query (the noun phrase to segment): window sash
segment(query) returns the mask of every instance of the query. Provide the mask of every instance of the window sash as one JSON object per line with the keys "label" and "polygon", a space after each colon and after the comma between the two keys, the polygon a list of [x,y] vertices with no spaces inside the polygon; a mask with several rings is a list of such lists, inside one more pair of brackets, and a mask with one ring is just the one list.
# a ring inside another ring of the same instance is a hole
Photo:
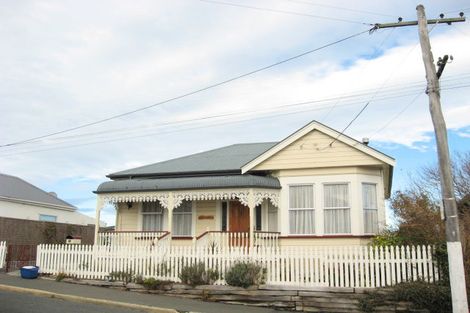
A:
{"label": "window sash", "polygon": [[179,207],[173,210],[172,233],[173,236],[192,236],[192,201],[183,201]]}
{"label": "window sash", "polygon": [[376,184],[368,183],[362,183],[363,209],[364,229],[364,233],[369,234],[374,234],[378,232],[378,213],[377,188]]}
{"label": "window sash", "polygon": [[307,184],[303,185],[293,185],[289,186],[289,209],[298,209],[302,208],[307,209],[314,209],[314,191],[313,184]]}
{"label": "window sash", "polygon": [[289,233],[297,235],[310,235],[315,233],[315,220],[314,197],[314,184],[302,184],[300,185],[293,185],[289,186]]}
{"label": "window sash", "polygon": [[334,208],[332,209],[339,208],[343,209],[346,208],[350,208],[349,199],[349,183],[338,183],[336,184],[324,184],[324,208]]}
{"label": "window sash", "polygon": [[270,202],[268,205],[268,231],[273,232],[277,232],[278,230],[278,208],[273,205]]}

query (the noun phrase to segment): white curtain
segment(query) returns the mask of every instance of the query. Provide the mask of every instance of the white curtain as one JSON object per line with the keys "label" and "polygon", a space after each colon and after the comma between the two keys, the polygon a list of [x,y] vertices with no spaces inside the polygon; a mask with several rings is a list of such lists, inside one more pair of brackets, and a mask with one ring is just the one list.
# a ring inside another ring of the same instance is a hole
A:
{"label": "white curtain", "polygon": [[325,234],[339,234],[350,233],[350,209],[327,209],[324,211],[325,221]]}
{"label": "white curtain", "polygon": [[294,210],[290,209],[289,212],[289,218],[290,234],[315,234],[315,225],[314,210]]}
{"label": "white curtain", "polygon": [[314,194],[313,185],[298,185],[289,187],[289,224],[290,234],[315,234],[315,222],[314,199]]}
{"label": "white curtain", "polygon": [[289,186],[289,208],[313,208],[314,204],[313,185],[298,185],[294,186]]}
{"label": "white curtain", "polygon": [[172,231],[173,235],[178,236],[192,236],[192,203],[189,201],[183,201],[181,205],[173,210],[173,227]]}
{"label": "white curtain", "polygon": [[349,192],[349,184],[328,184],[324,186],[324,209],[325,234],[338,234],[349,233],[351,232],[350,217]]}
{"label": "white curtain", "polygon": [[144,202],[142,208],[142,227],[143,231],[159,231],[163,230],[163,208],[158,200],[157,202]]}
{"label": "white curtain", "polygon": [[365,183],[361,186],[363,187],[362,192],[363,197],[364,225],[364,232],[368,234],[373,234],[378,232],[378,215],[377,196],[376,185],[374,184]]}
{"label": "white curtain", "polygon": [[278,208],[273,205],[269,202],[268,205],[268,231],[275,232],[279,231],[278,230]]}

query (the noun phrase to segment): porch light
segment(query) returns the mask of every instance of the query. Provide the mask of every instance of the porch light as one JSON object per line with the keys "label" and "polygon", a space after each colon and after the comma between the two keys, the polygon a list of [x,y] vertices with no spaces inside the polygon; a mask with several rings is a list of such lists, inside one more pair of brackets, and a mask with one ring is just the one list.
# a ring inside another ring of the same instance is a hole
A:
{"label": "porch light", "polygon": [[133,203],[131,202],[127,202],[127,205],[128,209],[131,209],[133,205]]}

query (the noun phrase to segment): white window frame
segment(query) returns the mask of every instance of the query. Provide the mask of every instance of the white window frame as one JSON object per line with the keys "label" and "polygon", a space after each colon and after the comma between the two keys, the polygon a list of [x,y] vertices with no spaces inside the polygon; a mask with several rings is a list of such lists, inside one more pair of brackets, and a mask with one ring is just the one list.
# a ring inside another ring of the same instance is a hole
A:
{"label": "white window frame", "polygon": [[[374,235],[378,233],[379,231],[379,225],[378,220],[379,222],[379,215],[378,217],[379,212],[378,189],[378,185],[377,183],[369,182],[362,182],[361,185],[361,200],[363,212],[363,224],[364,234],[370,235]],[[375,199],[376,207],[374,208],[365,208],[364,195],[364,186],[367,185],[371,185],[375,186]],[[376,228],[377,226],[377,232],[366,232],[366,226],[365,213],[366,209],[371,211],[375,210],[376,211],[377,219]]]}
{"label": "white window frame", "polygon": [[[141,228],[140,226],[141,231],[164,231],[165,227],[165,209],[158,200],[155,202],[142,202],[140,209],[141,209]],[[144,226],[145,224],[144,222],[145,216],[149,216],[152,215],[161,215],[161,219],[162,221],[161,228],[163,229],[148,230],[144,230]],[[144,209],[144,205],[147,203],[158,203],[158,204],[161,208],[162,209],[161,212],[156,211],[154,212],[145,212]]]}
{"label": "white window frame", "polygon": [[[324,235],[328,236],[333,235],[351,235],[353,226],[352,223],[351,210],[352,212],[351,202],[352,204],[351,182],[345,181],[340,181],[336,182],[326,182],[322,183],[323,205],[323,211],[333,210],[348,209],[349,211],[349,232],[335,233],[327,232],[326,229],[326,215],[324,212],[323,217],[323,229]],[[327,185],[347,185],[348,189],[348,202],[349,206],[345,207],[326,207],[325,198],[325,186],[329,186]]]}
{"label": "white window frame", "polygon": [[[40,212],[39,217],[38,221],[39,219],[39,221],[50,222],[57,222],[57,216],[48,214],[41,214]],[[44,218],[46,219],[43,219]]]}
{"label": "white window frame", "polygon": [[[289,235],[294,236],[312,236],[316,235],[317,230],[316,223],[315,197],[315,184],[313,183],[298,183],[294,184],[289,184],[288,187],[288,203],[287,201],[288,207],[288,231]],[[303,210],[308,210],[312,211],[313,216],[314,220],[313,227],[314,228],[312,233],[291,233],[290,224],[290,212],[293,211],[300,211]],[[311,208],[291,208],[290,205],[290,189],[291,187],[295,187],[297,186],[311,186],[312,190],[313,199],[312,200],[313,207]],[[279,213],[279,207],[278,209],[278,215]],[[278,225],[278,230],[279,228],[279,223]]]}
{"label": "white window frame", "polygon": [[[278,207],[274,205],[268,200],[266,203],[266,219],[265,217],[266,223],[266,230],[270,232],[279,232],[280,228],[279,221],[279,213],[280,211]],[[269,210],[271,209],[275,209],[275,211],[276,219],[275,217],[276,223],[276,230],[269,229],[273,226],[269,221],[270,221],[270,214],[274,213],[275,212]]]}
{"label": "white window frame", "polygon": [[[172,223],[176,222],[175,221],[175,216],[182,215],[190,215],[191,219],[191,228],[189,233],[187,234],[175,234],[174,231],[174,225],[172,225],[172,237],[188,237],[193,236],[195,226],[194,223],[194,201],[186,200],[184,200],[181,204],[181,205],[176,208],[174,208],[172,214],[173,214]],[[188,212],[179,212],[176,210],[180,209],[184,202],[189,203],[190,211]]]}

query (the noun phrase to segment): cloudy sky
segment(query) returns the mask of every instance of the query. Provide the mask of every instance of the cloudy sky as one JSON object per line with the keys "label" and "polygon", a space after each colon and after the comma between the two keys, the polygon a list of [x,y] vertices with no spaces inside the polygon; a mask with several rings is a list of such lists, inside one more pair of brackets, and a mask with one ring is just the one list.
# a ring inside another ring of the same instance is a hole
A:
{"label": "cloudy sky", "polygon": [[[425,88],[425,78],[416,27],[379,30],[370,34],[366,32],[374,23],[393,22],[400,16],[407,20],[416,20],[416,2],[412,1],[338,1],[295,0],[143,1],[0,1],[0,166],[0,172],[18,176],[48,191],[54,191],[85,214],[94,215],[95,197],[92,192],[109,173],[235,143],[280,140],[310,121],[317,120],[339,130],[343,129],[367,102],[367,108],[345,133],[356,138],[369,137],[373,146],[397,159],[394,190],[405,187],[407,176],[417,167],[435,162],[435,147]],[[451,153],[470,151],[470,24],[466,23],[430,26],[434,58],[450,53],[455,58],[446,68],[441,80],[443,108],[449,130]],[[94,125],[15,145],[11,144],[88,124],[142,108],[224,81],[361,32],[365,33],[283,64],[196,94]],[[429,19],[444,13],[448,17],[456,17],[461,10],[470,15],[468,1],[423,1]],[[103,217],[113,225],[113,209],[107,209]]]}

